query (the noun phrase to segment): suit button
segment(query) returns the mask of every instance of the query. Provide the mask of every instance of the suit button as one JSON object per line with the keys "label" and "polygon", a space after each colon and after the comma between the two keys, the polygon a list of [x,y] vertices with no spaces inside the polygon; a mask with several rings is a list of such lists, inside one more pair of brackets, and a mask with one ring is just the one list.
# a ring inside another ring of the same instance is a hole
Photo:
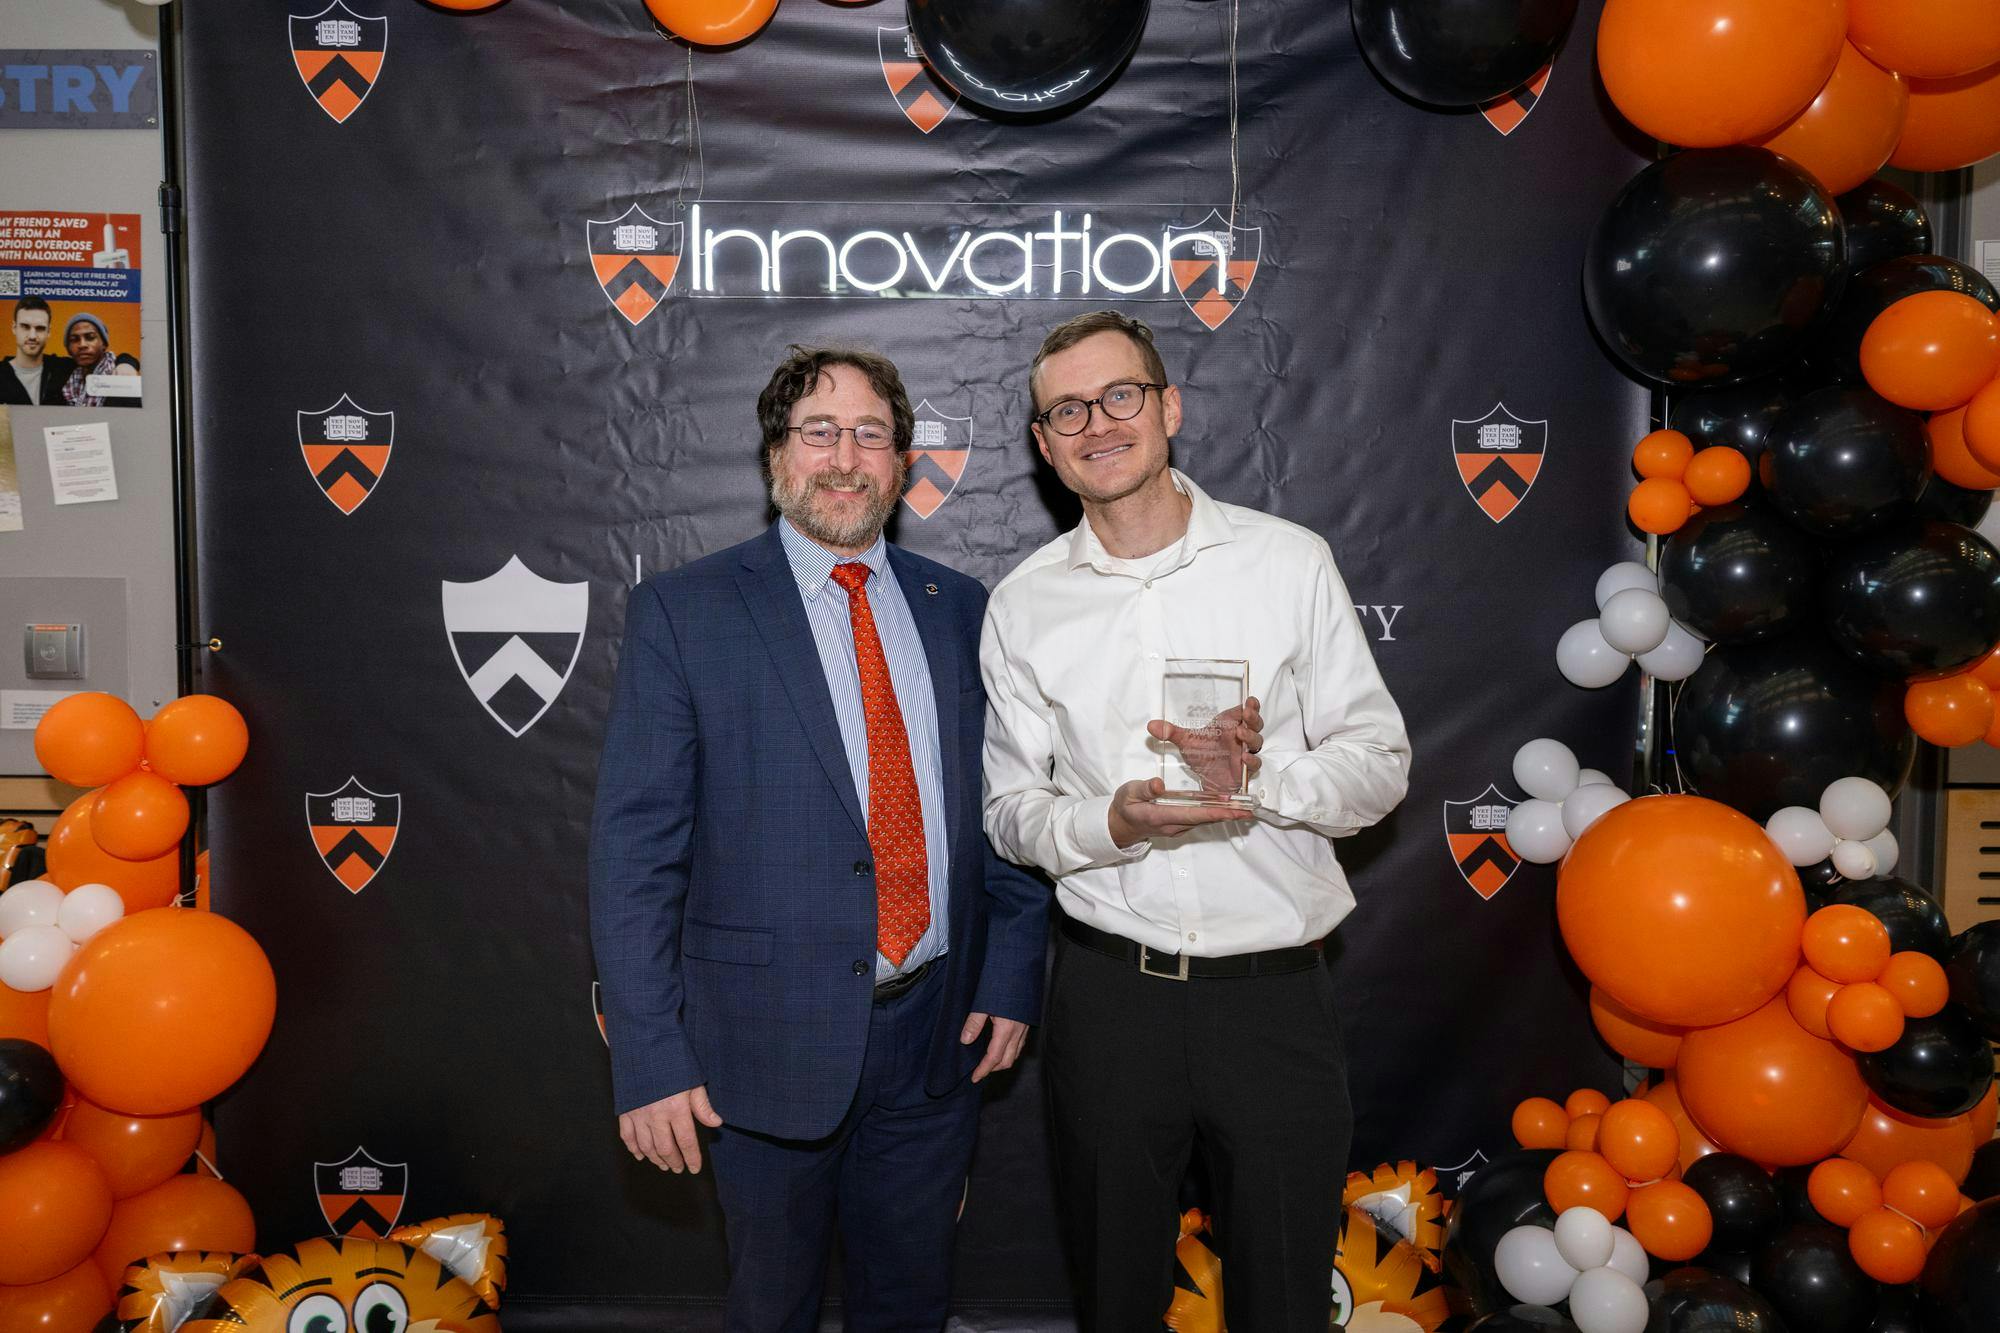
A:
{"label": "suit button", "polygon": [[864,960],[857,960],[852,964],[854,975],[859,976],[866,975],[870,970],[869,964]]}
{"label": "suit button", "polygon": [[864,876],[869,875],[872,869],[871,865],[868,861],[862,860],[854,863],[853,868],[855,875],[860,876]]}

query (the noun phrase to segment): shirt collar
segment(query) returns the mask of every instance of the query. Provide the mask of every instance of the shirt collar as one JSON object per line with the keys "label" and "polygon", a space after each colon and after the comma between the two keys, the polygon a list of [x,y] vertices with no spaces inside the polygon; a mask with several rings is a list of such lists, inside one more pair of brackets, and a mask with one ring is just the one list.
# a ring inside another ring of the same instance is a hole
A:
{"label": "shirt collar", "polygon": [[887,558],[886,543],[880,532],[868,550],[857,556],[836,555],[797,530],[788,518],[781,517],[778,521],[779,536],[802,596],[809,601],[815,598],[829,580],[832,569],[838,564],[858,561],[866,565],[878,580],[883,572]]}
{"label": "shirt collar", "polygon": [[[1236,537],[1234,526],[1221,507],[1183,473],[1170,468],[1169,475],[1177,491],[1190,497],[1191,507],[1187,529],[1177,546],[1178,556],[1163,573],[1187,565],[1199,550],[1233,541]],[[1071,532],[1068,565],[1071,570],[1087,566],[1102,572],[1110,572],[1114,559],[1104,548],[1085,516]]]}

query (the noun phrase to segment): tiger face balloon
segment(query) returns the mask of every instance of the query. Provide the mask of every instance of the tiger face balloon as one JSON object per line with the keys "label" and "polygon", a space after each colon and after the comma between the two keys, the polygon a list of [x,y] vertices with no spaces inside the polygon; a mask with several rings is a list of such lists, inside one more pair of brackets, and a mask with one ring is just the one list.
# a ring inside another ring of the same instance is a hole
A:
{"label": "tiger face balloon", "polygon": [[291,1251],[272,1253],[225,1284],[181,1328],[180,1333],[502,1333],[496,1312],[475,1291],[428,1254],[397,1242],[348,1238],[306,1240]]}

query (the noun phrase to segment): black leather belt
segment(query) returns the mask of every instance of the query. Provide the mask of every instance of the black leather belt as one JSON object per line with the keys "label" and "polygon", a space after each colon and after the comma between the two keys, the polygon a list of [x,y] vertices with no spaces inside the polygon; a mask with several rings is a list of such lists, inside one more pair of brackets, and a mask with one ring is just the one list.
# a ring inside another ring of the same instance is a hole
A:
{"label": "black leather belt", "polygon": [[912,988],[938,965],[942,955],[934,957],[913,971],[898,974],[874,986],[874,1002],[878,1004],[894,998]]}
{"label": "black leather belt", "polygon": [[1133,940],[1089,926],[1065,915],[1059,919],[1062,933],[1080,946],[1135,965],[1147,975],[1183,981],[1193,978],[1228,978],[1289,973],[1320,966],[1322,955],[1319,943],[1229,956],[1204,957],[1158,952]]}

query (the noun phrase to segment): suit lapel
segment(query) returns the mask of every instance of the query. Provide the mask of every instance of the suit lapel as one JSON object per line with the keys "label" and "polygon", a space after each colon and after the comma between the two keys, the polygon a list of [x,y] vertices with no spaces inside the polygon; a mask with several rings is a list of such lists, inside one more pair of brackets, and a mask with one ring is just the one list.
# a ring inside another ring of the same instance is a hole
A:
{"label": "suit lapel", "polygon": [[890,562],[924,648],[936,706],[948,842],[951,849],[964,847],[959,814],[959,803],[954,797],[962,769],[957,711],[961,686],[958,655],[946,597],[924,580],[907,553],[892,545],[888,549]]}

